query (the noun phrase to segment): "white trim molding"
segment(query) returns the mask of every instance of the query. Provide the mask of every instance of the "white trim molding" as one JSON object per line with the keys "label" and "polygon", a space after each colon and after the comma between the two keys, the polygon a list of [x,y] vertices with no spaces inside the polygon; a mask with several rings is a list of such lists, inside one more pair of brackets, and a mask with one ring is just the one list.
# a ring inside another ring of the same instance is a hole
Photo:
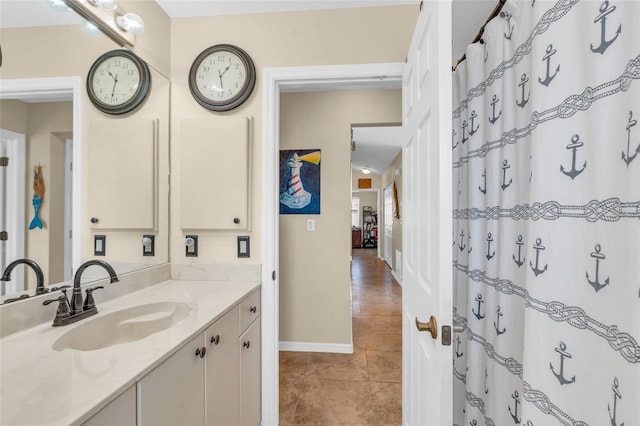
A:
{"label": "white trim molding", "polygon": [[282,351],[307,352],[330,353],[353,354],[353,344],[318,343],[310,342],[291,342],[281,341],[279,344],[279,350]]}
{"label": "white trim molding", "polygon": [[263,70],[262,164],[261,219],[262,240],[261,249],[263,263],[261,300],[262,338],[262,424],[266,426],[277,425],[279,420],[279,315],[278,266],[279,262],[278,219],[278,155],[279,149],[280,93],[289,92],[339,90],[356,90],[401,88],[404,63],[384,63],[382,64],[370,64],[269,68]]}

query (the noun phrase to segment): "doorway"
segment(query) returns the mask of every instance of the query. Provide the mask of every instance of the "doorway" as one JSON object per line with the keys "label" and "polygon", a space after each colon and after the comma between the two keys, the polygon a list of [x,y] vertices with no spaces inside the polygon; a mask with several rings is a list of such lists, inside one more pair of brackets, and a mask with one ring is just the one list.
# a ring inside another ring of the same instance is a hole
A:
{"label": "doorway", "polygon": [[262,409],[262,419],[265,424],[278,424],[279,388],[279,309],[278,270],[279,258],[278,187],[279,153],[280,94],[284,92],[368,88],[366,89],[400,88],[404,64],[400,63],[353,65],[338,67],[301,67],[265,69],[264,76],[263,108],[262,195],[263,204],[262,213],[263,234],[262,247],[263,258],[262,287],[263,324],[262,333]]}

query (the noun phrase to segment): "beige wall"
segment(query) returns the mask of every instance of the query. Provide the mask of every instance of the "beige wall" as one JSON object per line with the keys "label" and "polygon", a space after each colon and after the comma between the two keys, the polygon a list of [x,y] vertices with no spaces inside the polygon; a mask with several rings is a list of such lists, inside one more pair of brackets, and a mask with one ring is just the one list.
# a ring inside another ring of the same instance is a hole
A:
{"label": "beige wall", "polygon": [[[0,128],[24,134],[26,143],[24,172],[25,176],[25,256],[37,262],[43,270],[46,282],[61,282],[63,277],[64,243],[63,239],[64,217],[64,139],[71,136],[72,126],[72,102],[30,103],[14,100],[1,100],[0,107],[2,113]],[[46,189],[44,200],[40,208],[40,217],[43,223],[43,229],[35,228],[31,230],[27,229],[34,215],[34,209],[32,205],[33,189],[33,167],[37,165],[41,165]],[[26,276],[25,284],[27,288],[35,288],[35,275],[29,272]]]}
{"label": "beige wall", "polygon": [[[351,241],[351,200],[350,125],[354,122],[386,122],[399,120],[401,113],[401,90],[375,90],[369,91],[344,91],[283,94],[281,98],[280,149],[321,149],[321,215],[280,215],[280,341],[347,344],[351,343],[351,298],[350,265]],[[306,231],[306,219],[315,219],[315,232]]]}
{"label": "beige wall", "polygon": [[[104,35],[89,35],[81,25],[74,25],[1,29],[0,40],[2,45],[3,61],[0,71],[0,79],[63,77],[79,76],[82,81],[82,117],[83,165],[84,200],[83,211],[83,260],[93,257],[93,234],[86,210],[88,197],[100,195],[87,193],[91,170],[87,162],[91,141],[88,136],[91,120],[125,120],[130,116],[137,117],[160,118],[159,165],[159,191],[158,232],[139,231],[129,232],[112,232],[108,234],[106,260],[124,264],[123,268],[137,267],[140,263],[155,263],[168,261],[169,251],[168,225],[169,221],[168,193],[169,157],[169,102],[170,82],[163,73],[168,76],[170,59],[169,40],[170,36],[169,19],[155,2],[126,1],[125,10],[141,13],[145,21],[145,32],[137,38],[136,52],[151,65],[152,82],[150,95],[141,108],[124,116],[109,116],[98,111],[90,102],[85,89],[86,75],[93,62],[104,53],[120,47]],[[141,239],[143,234],[152,233],[156,235],[156,257],[142,257]],[[33,179],[30,175],[27,181],[28,188]],[[33,211],[29,199],[27,211]],[[116,210],[122,206],[113,206]]]}
{"label": "beige wall", "polygon": [[[381,183],[382,189],[395,182],[397,192],[400,216],[399,218],[393,218],[392,231],[392,250],[391,254],[392,258],[392,268],[398,278],[401,278],[401,265],[396,265],[396,251],[402,252],[402,216],[403,212],[402,205],[402,152],[400,152],[382,175]],[[382,236],[384,232],[381,227],[380,233]],[[399,175],[396,175],[396,170],[400,171]]]}
{"label": "beige wall", "polygon": [[[409,6],[348,9],[213,17],[172,19],[171,53],[172,101],[171,165],[172,171],[171,202],[172,234],[171,260],[175,262],[261,263],[261,233],[260,224],[261,211],[262,97],[262,77],[264,68],[317,65],[404,62],[418,13],[418,6]],[[180,198],[180,123],[185,119],[213,117],[219,115],[206,110],[194,101],[188,89],[188,73],[193,60],[203,50],[218,43],[231,43],[243,48],[251,55],[256,66],[257,80],[254,92],[244,105],[226,114],[253,116],[253,141],[251,153],[252,175],[250,192],[252,225],[251,232],[225,232],[205,231],[199,232],[199,258],[186,258],[183,244],[185,233],[180,227],[180,213],[178,205]],[[236,259],[236,235],[250,235],[252,251],[250,259]]]}

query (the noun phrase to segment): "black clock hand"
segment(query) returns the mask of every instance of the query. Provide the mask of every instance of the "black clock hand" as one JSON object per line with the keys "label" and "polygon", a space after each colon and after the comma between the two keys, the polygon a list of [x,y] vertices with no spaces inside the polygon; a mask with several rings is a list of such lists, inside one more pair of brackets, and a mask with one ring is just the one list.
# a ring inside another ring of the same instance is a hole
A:
{"label": "black clock hand", "polygon": [[[112,76],[114,79],[114,84],[112,90],[111,99],[113,100],[114,95],[117,82],[118,82],[117,75],[116,73],[115,77]],[[110,75],[112,74],[111,73],[109,73]]]}
{"label": "black clock hand", "polygon": [[220,73],[222,72],[218,69],[219,78],[220,82],[220,86],[223,90],[224,89],[223,86],[222,75],[225,73]]}

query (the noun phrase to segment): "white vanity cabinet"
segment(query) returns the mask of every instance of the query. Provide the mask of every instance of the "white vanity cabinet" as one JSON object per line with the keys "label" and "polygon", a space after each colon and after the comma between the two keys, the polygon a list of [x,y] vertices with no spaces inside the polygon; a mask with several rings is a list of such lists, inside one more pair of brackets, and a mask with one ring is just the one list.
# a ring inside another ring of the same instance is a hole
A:
{"label": "white vanity cabinet", "polygon": [[136,385],[129,388],[88,420],[81,426],[111,426],[115,425],[122,426],[136,426]]}
{"label": "white vanity cabinet", "polygon": [[138,426],[177,425],[258,425],[260,421],[260,290],[251,294],[139,381],[137,386],[138,398]]}

